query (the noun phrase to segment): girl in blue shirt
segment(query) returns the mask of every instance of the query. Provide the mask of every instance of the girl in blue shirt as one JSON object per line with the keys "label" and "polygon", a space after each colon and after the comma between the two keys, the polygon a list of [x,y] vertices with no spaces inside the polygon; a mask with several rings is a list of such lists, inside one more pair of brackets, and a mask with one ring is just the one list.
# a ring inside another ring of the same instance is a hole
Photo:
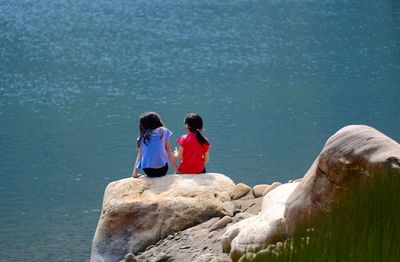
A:
{"label": "girl in blue shirt", "polygon": [[145,174],[150,177],[158,177],[166,175],[168,171],[168,159],[172,164],[174,169],[174,173],[176,173],[178,169],[168,140],[172,133],[171,131],[164,127],[160,118],[156,112],[149,112],[141,115],[139,119],[139,126],[140,134],[137,140],[138,153],[132,174],[132,177],[136,178],[140,176],[138,173],[138,169],[142,169]]}

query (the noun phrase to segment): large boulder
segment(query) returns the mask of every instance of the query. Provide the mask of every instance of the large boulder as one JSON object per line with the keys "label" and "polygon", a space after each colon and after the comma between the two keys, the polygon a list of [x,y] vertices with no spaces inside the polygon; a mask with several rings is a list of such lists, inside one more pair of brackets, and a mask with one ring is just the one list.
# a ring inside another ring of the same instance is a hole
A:
{"label": "large boulder", "polygon": [[200,223],[217,216],[223,217],[225,213],[224,204],[231,201],[230,195],[235,185],[231,179],[221,174],[210,173],[199,175],[170,175],[158,178],[152,178],[144,177],[136,179],[132,178],[123,179],[109,184],[105,191],[101,216],[96,231],[93,242],[91,258],[91,262],[107,261],[119,261],[128,253],[136,254],[169,235]]}
{"label": "large boulder", "polygon": [[285,217],[287,221],[288,231],[291,235],[296,230],[298,225],[311,223],[313,218],[323,213],[327,214],[332,203],[343,201],[342,197],[344,193],[358,189],[358,187],[363,185],[363,181],[370,180],[383,175],[400,175],[400,144],[373,128],[365,125],[352,125],[341,128],[338,132],[328,139],[322,151],[291,196],[287,199],[287,207],[285,213]]}
{"label": "large boulder", "polygon": [[226,231],[221,238],[222,252],[229,253],[233,261],[237,261],[242,255],[248,252],[256,252],[264,248],[266,243],[274,243],[286,234],[286,227],[284,217],[285,208],[287,199],[299,184],[297,183],[287,183],[278,186],[265,196],[262,203],[261,210],[258,215],[250,217],[228,227]]}
{"label": "large boulder", "polygon": [[344,193],[354,190],[363,185],[363,181],[372,179],[384,175],[400,175],[400,145],[396,142],[373,128],[362,125],[351,125],[343,128],[329,138],[320,154],[304,177],[300,182],[283,184],[266,194],[263,200],[262,209],[258,215],[230,226],[221,238],[222,247],[225,252],[229,252],[233,261],[237,261],[241,256],[247,253],[254,253],[293,234],[299,227],[312,226],[313,219],[322,214],[328,214],[333,203],[344,201]]}

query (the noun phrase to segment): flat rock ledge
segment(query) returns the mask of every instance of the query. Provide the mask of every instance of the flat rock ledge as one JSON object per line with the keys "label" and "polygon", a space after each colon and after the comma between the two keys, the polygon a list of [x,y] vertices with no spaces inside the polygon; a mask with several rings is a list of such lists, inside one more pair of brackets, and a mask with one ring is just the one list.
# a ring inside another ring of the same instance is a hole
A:
{"label": "flat rock ledge", "polygon": [[329,138],[320,154],[303,178],[283,183],[261,184],[252,188],[241,183],[237,184],[222,174],[210,173],[199,175],[182,175],[157,178],[124,179],[109,184],[105,192],[102,212],[93,242],[91,262],[138,262],[184,261],[206,262],[244,261],[268,251],[271,246],[278,246],[289,237],[301,226],[312,226],[313,218],[321,213],[328,214],[332,203],[344,201],[342,193],[361,185],[363,180],[372,179],[379,175],[400,175],[400,144],[374,129],[363,125],[352,125],[343,128]]}
{"label": "flat rock ledge", "polygon": [[102,211],[93,241],[91,257],[92,262],[103,262],[120,261],[128,253],[136,254],[155,244],[160,240],[170,235],[208,220],[214,217],[222,217],[229,213],[233,213],[230,195],[235,185],[231,179],[221,174],[213,173],[198,175],[170,175],[159,178],[152,178],[144,177],[135,179],[131,178],[124,179],[110,183],[105,190]]}

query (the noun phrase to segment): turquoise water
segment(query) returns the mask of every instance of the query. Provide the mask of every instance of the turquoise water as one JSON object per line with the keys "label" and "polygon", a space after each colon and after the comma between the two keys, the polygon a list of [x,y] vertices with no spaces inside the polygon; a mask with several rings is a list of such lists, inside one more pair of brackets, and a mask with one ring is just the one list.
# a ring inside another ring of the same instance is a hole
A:
{"label": "turquoise water", "polygon": [[135,140],[138,134],[137,120],[140,113],[151,110],[159,112],[168,128],[174,132],[172,142],[183,133],[183,115],[189,112],[198,112],[204,117],[207,136],[213,145],[207,170],[227,174],[235,181],[249,184],[282,182],[303,176],[323,146],[327,138],[346,124],[369,124],[400,142],[400,1],[268,0],[199,1],[55,0],[26,0],[22,1],[0,0],[0,225],[0,261],[85,261],[89,259],[92,239],[100,212],[104,189],[109,182],[130,176],[135,153]]}

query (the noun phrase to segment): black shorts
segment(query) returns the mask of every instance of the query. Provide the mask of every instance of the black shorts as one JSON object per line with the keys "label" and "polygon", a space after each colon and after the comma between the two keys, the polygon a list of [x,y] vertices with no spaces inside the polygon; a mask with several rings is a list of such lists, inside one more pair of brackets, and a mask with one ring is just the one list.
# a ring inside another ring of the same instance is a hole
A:
{"label": "black shorts", "polygon": [[144,173],[149,177],[160,177],[166,175],[168,171],[168,163],[165,163],[167,164],[163,167],[159,168],[143,168]]}
{"label": "black shorts", "polygon": [[197,173],[193,173],[196,174],[200,174],[207,173],[205,166],[204,168],[201,172]]}

